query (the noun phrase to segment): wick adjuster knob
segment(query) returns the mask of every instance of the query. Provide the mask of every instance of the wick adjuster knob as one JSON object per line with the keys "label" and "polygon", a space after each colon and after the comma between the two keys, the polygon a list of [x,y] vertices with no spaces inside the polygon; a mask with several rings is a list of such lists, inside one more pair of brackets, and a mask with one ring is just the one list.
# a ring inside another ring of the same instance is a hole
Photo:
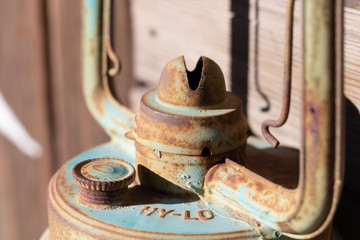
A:
{"label": "wick adjuster knob", "polygon": [[105,204],[116,203],[124,201],[128,187],[135,179],[135,170],[132,165],[120,159],[110,158],[100,158],[96,159],[91,159],[79,163],[73,168],[72,173],[74,180],[79,186],[79,195],[81,199],[87,202],[97,204]]}

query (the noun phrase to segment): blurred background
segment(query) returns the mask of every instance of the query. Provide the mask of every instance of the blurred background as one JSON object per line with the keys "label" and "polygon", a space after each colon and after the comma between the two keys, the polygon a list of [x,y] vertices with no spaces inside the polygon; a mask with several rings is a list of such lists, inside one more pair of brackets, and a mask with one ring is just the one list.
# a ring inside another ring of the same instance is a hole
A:
{"label": "blurred background", "polygon": [[[62,164],[81,152],[109,139],[87,111],[82,93],[81,82],[81,1],[65,0],[0,0],[0,238],[5,240],[38,239],[47,226],[47,185],[51,176]],[[251,131],[260,137],[260,126],[262,121],[268,118],[277,118],[280,112],[282,83],[284,25],[286,0],[225,0],[221,1],[199,0],[168,1],[162,0],[116,0],[114,6],[114,48],[122,62],[122,73],[113,80],[118,98],[133,110],[137,109],[140,96],[146,91],[157,86],[161,71],[167,62],[180,55],[184,55],[189,69],[193,69],[200,55],[209,57],[219,64],[223,71],[228,89],[239,95],[243,100]],[[345,21],[344,50],[346,111],[346,175],[342,201],[339,207],[335,223],[336,227],[346,239],[357,239],[356,231],[359,223],[360,209],[360,160],[360,2],[356,0],[345,0]],[[293,72],[293,93],[289,120],[284,127],[272,131],[284,146],[299,147],[301,130],[302,98],[302,46],[301,1],[296,1],[295,10]]]}

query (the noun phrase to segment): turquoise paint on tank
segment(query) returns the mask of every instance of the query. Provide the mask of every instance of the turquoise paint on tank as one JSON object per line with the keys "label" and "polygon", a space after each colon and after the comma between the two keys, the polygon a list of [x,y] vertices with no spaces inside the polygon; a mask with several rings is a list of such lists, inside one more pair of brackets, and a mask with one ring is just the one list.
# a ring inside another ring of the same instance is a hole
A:
{"label": "turquoise paint on tank", "polygon": [[[75,165],[87,159],[108,157],[121,159],[126,161],[135,166],[135,160],[133,154],[125,149],[119,150],[118,145],[110,142],[85,152],[79,155],[64,165],[61,170],[65,175],[66,183],[62,183],[60,194],[65,200],[70,208],[78,209],[78,211],[83,217],[80,222],[74,217],[65,219],[78,227],[92,231],[91,226],[82,222],[100,221],[104,223],[135,230],[144,231],[154,231],[162,233],[189,234],[210,234],[220,232],[233,232],[245,230],[249,230],[253,235],[256,234],[251,226],[240,220],[217,214],[203,202],[198,199],[187,200],[187,199],[168,196],[157,196],[156,199],[161,201],[155,203],[151,202],[138,204],[136,201],[132,202],[127,202],[122,206],[118,206],[106,209],[91,207],[87,204],[81,203],[77,198],[78,186],[74,181],[71,172]],[[136,194],[136,187],[130,187],[128,195],[128,199],[132,199],[132,194]],[[162,218],[159,217],[164,211],[174,210]],[[143,198],[149,198],[149,192],[144,192]],[[155,207],[159,210],[149,215],[149,214]],[[188,211],[188,220],[183,220]],[[202,216],[205,220],[198,219],[201,212]],[[71,185],[71,191],[68,190]]]}

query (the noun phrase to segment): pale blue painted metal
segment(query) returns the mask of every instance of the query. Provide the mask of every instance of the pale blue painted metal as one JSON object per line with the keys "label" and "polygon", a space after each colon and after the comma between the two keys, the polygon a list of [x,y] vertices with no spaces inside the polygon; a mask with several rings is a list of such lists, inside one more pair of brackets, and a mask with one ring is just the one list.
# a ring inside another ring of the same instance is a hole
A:
{"label": "pale blue painted metal", "polygon": [[[259,233],[248,224],[240,220],[220,215],[215,212],[202,201],[166,196],[156,198],[157,203],[152,203],[153,195],[148,195],[146,190],[137,200],[144,202],[149,201],[149,203],[137,204],[128,203],[121,207],[112,209],[105,209],[90,207],[78,201],[74,193],[78,193],[78,186],[74,181],[71,172],[74,166],[80,162],[88,159],[97,158],[116,158],[124,160],[135,166],[135,160],[132,151],[126,148],[122,150],[117,143],[106,143],[81,154],[65,164],[61,170],[65,175],[66,182],[60,186],[61,197],[67,206],[61,206],[65,209],[70,208],[77,209],[77,216],[70,216],[65,220],[70,222],[75,227],[87,231],[90,233],[97,234],[96,228],[93,227],[92,221],[99,221],[105,224],[113,225],[119,227],[119,229],[124,228],[140,231],[159,233],[182,234],[182,236],[174,237],[171,239],[183,239],[188,234],[210,234],[209,239],[211,238],[211,234],[215,234],[223,232],[239,232],[243,231],[242,235],[248,237],[245,239],[258,239]],[[202,210],[208,210],[212,212],[214,218],[207,220],[183,220],[181,216],[172,216],[173,213],[182,215],[186,211],[190,211],[190,218],[197,217],[196,213]],[[153,208],[175,210],[163,218],[159,218],[160,213],[158,210],[149,216],[145,216]],[[151,208],[147,211],[140,210],[147,206]],[[144,233],[143,237],[149,237],[149,233]],[[189,235],[188,239],[197,239],[197,237],[192,238]],[[198,238],[202,240],[204,236]],[[156,236],[160,239],[162,237]]]}
{"label": "pale blue painted metal", "polygon": [[134,113],[120,104],[112,96],[105,82],[107,79],[106,73],[102,71],[101,51],[99,51],[102,47],[103,36],[99,26],[102,22],[101,17],[102,1],[98,0],[84,0],[83,9],[84,22],[87,22],[83,26],[83,78],[85,79],[83,82],[83,89],[86,101],[87,107],[94,117],[112,138],[119,139],[126,142],[123,136],[126,132],[130,130],[134,120]]}

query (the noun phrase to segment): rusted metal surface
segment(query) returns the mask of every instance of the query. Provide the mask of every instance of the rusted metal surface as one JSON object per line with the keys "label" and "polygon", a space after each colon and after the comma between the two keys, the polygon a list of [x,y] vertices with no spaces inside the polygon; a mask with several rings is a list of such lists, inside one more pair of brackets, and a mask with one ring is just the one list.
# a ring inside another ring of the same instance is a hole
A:
{"label": "rusted metal surface", "polygon": [[117,143],[108,143],[81,154],[64,165],[53,177],[49,186],[49,219],[50,239],[158,239],[258,239],[260,235],[257,230],[253,228],[245,222],[235,219],[226,217],[218,214],[198,198],[191,196],[176,197],[171,195],[160,194],[135,184],[130,187],[125,201],[121,204],[112,204],[104,205],[90,204],[79,200],[77,196],[79,188],[72,176],[71,171],[76,165],[82,162],[90,156],[101,158],[105,156],[124,160],[135,166],[135,157],[127,150],[119,151]]}
{"label": "rusted metal surface", "polygon": [[127,191],[127,187],[135,180],[135,169],[128,163],[120,159],[104,158],[99,159],[92,159],[81,162],[73,168],[72,173],[75,181],[79,186],[79,197],[86,202],[97,204],[108,204],[116,202],[119,203],[125,199]]}
{"label": "rusted metal surface", "polygon": [[107,47],[104,43],[109,37],[110,32],[101,25],[103,21],[109,21],[109,14],[103,14],[103,10],[109,11],[103,8],[103,4],[111,0],[84,0],[83,19],[84,17],[83,32],[83,88],[87,106],[92,115],[113,139],[120,141],[124,144],[131,144],[123,135],[130,130],[134,119],[134,113],[115,100],[111,92],[108,82],[107,51]]}
{"label": "rusted metal surface", "polygon": [[188,107],[201,107],[212,106],[223,103],[226,99],[226,92],[224,78],[223,74],[219,66],[215,62],[208,58],[204,57],[200,57],[194,70],[190,72],[186,67],[184,57],[180,57],[168,63],[162,72],[158,90],[158,99],[163,102],[177,106]]}
{"label": "rusted metal surface", "polygon": [[208,169],[228,156],[239,162],[243,162],[245,157],[245,150],[247,134],[247,123],[242,111],[242,102],[238,97],[226,91],[223,75],[218,65],[210,59],[205,57],[200,58],[194,71],[190,73],[187,69],[182,55],[168,63],[161,74],[159,88],[149,91],[142,97],[140,108],[136,115],[134,128],[132,136],[136,142],[137,169],[140,181],[144,184],[162,192],[177,193],[201,192],[203,187],[203,179]]}
{"label": "rusted metal surface", "polygon": [[224,200],[224,202],[228,201],[238,209],[243,210],[241,206],[244,206],[251,211],[254,215],[260,214],[266,221],[287,221],[294,213],[298,204],[299,192],[289,189],[284,188],[267,180],[244,167],[228,159],[224,164],[218,164],[208,171],[205,181],[205,191],[211,190],[210,196],[204,195],[211,198],[211,194],[220,194]]}
{"label": "rusted metal surface", "polygon": [[[113,100],[108,83],[108,45],[107,38],[108,28],[100,26],[101,22],[109,21],[109,11],[110,1],[84,0],[84,18],[85,22],[84,41],[84,79],[85,95],[91,112],[112,138],[111,142],[85,152],[66,163],[52,178],[49,188],[49,239],[245,239],[278,238],[284,235],[293,239],[330,239],[331,221],[339,196],[342,173],[341,165],[343,146],[335,143],[335,137],[341,136],[343,130],[333,131],[335,127],[342,127],[342,117],[334,117],[341,107],[342,101],[334,98],[342,98],[342,92],[334,88],[342,85],[341,74],[334,75],[335,61],[332,57],[335,53],[334,43],[335,9],[334,4],[325,0],[305,1],[305,43],[304,144],[299,156],[291,150],[285,153],[287,160],[300,159],[298,171],[291,170],[276,178],[277,170],[263,169],[253,166],[273,161],[277,156],[258,149],[259,142],[250,140],[249,157],[245,159],[245,150],[247,142],[247,127],[240,98],[225,91],[224,78],[219,66],[206,56],[200,58],[194,71],[188,72],[183,57],[179,57],[168,63],[161,75],[159,88],[151,90],[142,97],[140,109],[135,115]],[[291,56],[285,69],[285,85],[290,89]],[[136,168],[137,181],[128,188],[127,195],[122,194],[134,177],[134,169],[129,164]],[[285,121],[289,105],[285,96],[285,108],[279,121]],[[263,160],[256,159],[251,151],[257,151]],[[341,49],[336,53],[337,61],[341,60]],[[289,11],[293,10],[293,0],[289,0]],[[118,172],[114,170],[118,164],[122,166]],[[292,13],[289,14],[288,23],[292,21]],[[290,30],[289,42],[292,34]]]}
{"label": "rusted metal surface", "polygon": [[193,193],[202,195],[203,187],[204,177],[208,170],[217,163],[222,162],[226,157],[230,157],[233,159],[243,159],[245,152],[245,146],[232,151],[220,154],[207,156],[203,157],[199,156],[184,155],[180,156],[176,154],[165,152],[161,152],[161,157],[156,155],[157,151],[153,149],[137,143],[136,146],[136,160],[139,179],[142,184],[151,188],[159,192],[175,194],[188,194]]}
{"label": "rusted metal surface", "polygon": [[[300,159],[300,174],[298,186],[295,190],[286,189],[269,181],[241,166],[231,161],[213,167],[207,174],[205,184],[205,196],[210,201],[215,197],[228,201],[233,208],[246,211],[260,221],[264,221],[267,225],[293,238],[314,238],[328,227],[333,216],[333,211],[336,207],[342,182],[341,175],[340,157],[334,157],[338,154],[341,156],[343,149],[340,145],[335,149],[335,141],[334,132],[335,126],[342,129],[341,120],[338,126],[335,122],[335,112],[334,108],[335,100],[335,86],[342,85],[342,78],[338,77],[336,83],[334,77],[335,59],[333,58],[335,49],[334,44],[334,35],[335,23],[334,18],[335,10],[334,3],[327,1],[305,1],[304,15],[305,27],[305,63],[304,122],[304,145]],[[342,93],[337,92],[336,98],[343,98]],[[337,58],[337,62],[343,60]],[[341,18],[336,20],[341,22]]]}
{"label": "rusted metal surface", "polygon": [[[196,106],[202,102],[206,102],[208,97],[211,93],[207,94],[208,89],[224,85],[224,79],[218,66],[211,60],[203,56],[198,62],[203,62],[202,72],[198,76],[200,81],[199,86],[195,91],[191,89],[183,57],[178,57],[167,64],[161,76],[159,88],[149,91],[142,97],[140,108],[136,115],[133,135],[136,141],[145,146],[161,151],[183,155],[194,155],[199,156],[204,155],[214,155],[234,150],[246,144],[247,132],[246,120],[242,111],[242,103],[239,97],[225,91],[225,87],[219,88],[213,94],[221,97],[216,101],[210,102],[206,105]],[[179,90],[173,90],[178,88],[183,90],[182,96]],[[204,153],[204,148],[208,148],[207,154]],[[176,102],[176,105],[171,103],[172,101]],[[178,96],[173,96],[176,92]],[[208,70],[210,67],[212,71]]]}
{"label": "rusted metal surface", "polygon": [[291,89],[292,67],[292,62],[293,32],[293,28],[294,8],[295,0],[288,0],[286,12],[285,42],[284,53],[285,58],[284,61],[284,79],[283,83],[282,104],[281,112],[279,118],[276,120],[272,120],[268,119],[263,122],[261,127],[264,138],[275,148],[277,148],[280,142],[269,132],[269,127],[273,127],[277,128],[282,126],[287,120],[289,114],[291,98]]}

